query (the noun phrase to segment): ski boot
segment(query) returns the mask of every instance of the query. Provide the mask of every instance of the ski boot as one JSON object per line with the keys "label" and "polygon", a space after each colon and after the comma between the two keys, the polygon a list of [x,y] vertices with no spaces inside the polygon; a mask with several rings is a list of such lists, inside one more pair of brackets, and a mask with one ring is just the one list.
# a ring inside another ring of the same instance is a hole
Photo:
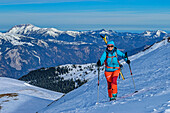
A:
{"label": "ski boot", "polygon": [[114,96],[110,98],[110,101],[115,100],[116,100],[117,94],[118,93],[112,95]]}
{"label": "ski boot", "polygon": [[117,92],[116,94],[112,94],[114,98],[115,97],[116,99],[117,95]]}
{"label": "ski boot", "polygon": [[110,101],[116,100],[116,98],[114,97],[110,97]]}

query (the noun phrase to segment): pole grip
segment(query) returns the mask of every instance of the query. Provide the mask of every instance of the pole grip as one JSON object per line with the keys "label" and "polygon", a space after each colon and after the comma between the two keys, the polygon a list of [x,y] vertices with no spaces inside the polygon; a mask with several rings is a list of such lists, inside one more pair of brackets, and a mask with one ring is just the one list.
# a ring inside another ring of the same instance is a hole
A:
{"label": "pole grip", "polygon": [[128,58],[127,52],[125,52],[125,53],[125,58],[129,59]]}
{"label": "pole grip", "polygon": [[[128,58],[127,52],[125,52],[125,57],[128,59],[126,60],[130,60]],[[130,64],[128,64],[129,66],[130,72],[132,76],[132,72]]]}

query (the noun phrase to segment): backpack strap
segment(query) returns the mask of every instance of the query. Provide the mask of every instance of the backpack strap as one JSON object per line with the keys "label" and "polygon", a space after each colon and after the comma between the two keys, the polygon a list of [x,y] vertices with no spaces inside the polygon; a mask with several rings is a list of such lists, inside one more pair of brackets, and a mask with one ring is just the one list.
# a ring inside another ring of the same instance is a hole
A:
{"label": "backpack strap", "polygon": [[119,64],[119,67],[121,67],[121,65],[118,59],[117,52],[117,48],[115,47],[117,60]]}
{"label": "backpack strap", "polygon": [[107,62],[108,56],[108,52],[106,50],[106,55],[105,64],[105,68],[107,66]]}
{"label": "backpack strap", "polygon": [[119,78],[120,80],[120,74],[122,78],[124,81],[125,79],[122,72],[121,68],[122,66],[119,61],[117,55],[117,48],[115,46],[116,51],[116,55],[118,63],[119,63],[119,67],[120,71]]}

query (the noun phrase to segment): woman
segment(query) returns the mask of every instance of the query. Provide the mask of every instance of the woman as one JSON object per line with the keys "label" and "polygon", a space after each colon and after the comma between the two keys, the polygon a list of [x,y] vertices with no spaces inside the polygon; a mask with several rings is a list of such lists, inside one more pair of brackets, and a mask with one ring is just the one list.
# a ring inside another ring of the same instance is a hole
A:
{"label": "woman", "polygon": [[110,100],[115,100],[117,96],[117,79],[119,75],[120,71],[120,66],[117,56],[119,56],[123,58],[124,58],[125,61],[129,64],[130,64],[130,60],[127,60],[126,56],[120,51],[116,48],[113,41],[111,41],[107,43],[107,47],[103,54],[102,55],[100,59],[97,63],[98,66],[100,66],[104,64],[105,62],[105,76],[107,81],[108,89],[108,93]]}

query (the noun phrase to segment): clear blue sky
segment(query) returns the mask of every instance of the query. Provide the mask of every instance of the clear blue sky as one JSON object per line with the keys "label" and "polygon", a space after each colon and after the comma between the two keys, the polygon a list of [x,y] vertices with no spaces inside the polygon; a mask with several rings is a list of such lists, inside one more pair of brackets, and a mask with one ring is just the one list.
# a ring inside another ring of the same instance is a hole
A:
{"label": "clear blue sky", "polygon": [[4,31],[15,25],[21,24],[25,24],[29,23],[41,27],[53,27],[57,28],[61,30],[86,30],[99,29],[103,28],[105,29],[130,31],[141,30],[154,30],[158,29],[170,31],[170,0],[0,0],[0,31]]}

